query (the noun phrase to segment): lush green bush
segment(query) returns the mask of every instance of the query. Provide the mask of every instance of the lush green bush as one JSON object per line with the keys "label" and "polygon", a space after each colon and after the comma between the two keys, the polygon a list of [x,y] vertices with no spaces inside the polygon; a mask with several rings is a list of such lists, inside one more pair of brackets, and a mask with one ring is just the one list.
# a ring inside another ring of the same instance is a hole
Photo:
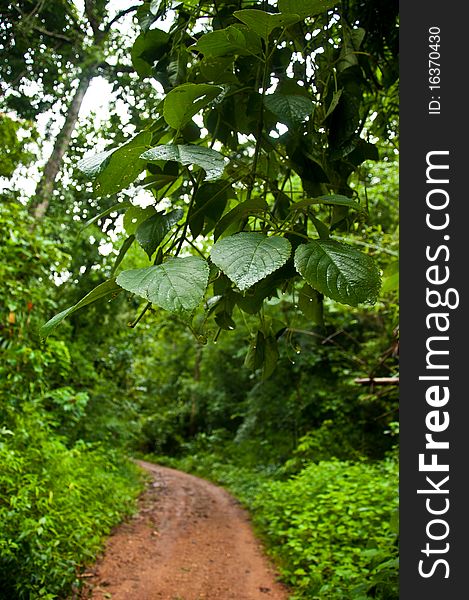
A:
{"label": "lush green bush", "polygon": [[27,412],[9,417],[10,427],[0,429],[0,462],[2,466],[0,477],[0,583],[1,597],[8,600],[42,598],[52,599],[70,590],[83,566],[92,561],[101,547],[103,536],[133,508],[133,501],[140,487],[137,468],[119,458],[112,452],[81,442],[68,449],[63,440],[52,432],[45,418],[31,408]]}
{"label": "lush green bush", "polygon": [[272,482],[265,485],[256,496],[252,505],[258,522],[284,565],[283,572],[286,581],[299,590],[298,598],[333,600],[377,598],[384,600],[397,599],[396,528],[392,525],[397,507],[397,470],[394,462],[386,461],[374,464],[326,461],[306,467],[299,475],[287,481]]}

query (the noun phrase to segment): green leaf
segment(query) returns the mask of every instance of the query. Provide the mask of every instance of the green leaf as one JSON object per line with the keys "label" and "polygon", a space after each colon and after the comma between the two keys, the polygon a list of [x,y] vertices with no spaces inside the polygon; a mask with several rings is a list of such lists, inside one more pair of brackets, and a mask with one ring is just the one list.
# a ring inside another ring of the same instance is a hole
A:
{"label": "green leaf", "polygon": [[383,294],[388,292],[395,291],[399,289],[399,259],[389,264],[384,271],[383,276],[383,283],[381,291]]}
{"label": "green leaf", "polygon": [[294,13],[299,15],[302,19],[309,16],[315,16],[331,9],[338,4],[338,0],[278,0],[278,8],[281,13]]}
{"label": "green leaf", "polygon": [[316,324],[322,326],[324,325],[323,314],[323,295],[319,292],[307,284],[305,284],[299,292],[298,305],[300,309],[306,318]]}
{"label": "green leaf", "polygon": [[251,215],[261,214],[268,210],[268,206],[265,200],[259,197],[255,197],[241,203],[236,206],[225,215],[222,218],[215,227],[214,236],[215,242],[225,230],[233,223],[238,222]]}
{"label": "green leaf", "polygon": [[193,237],[195,238],[202,232],[205,221],[209,222],[210,230],[220,218],[223,213],[229,197],[235,197],[234,191],[229,183],[224,180],[215,182],[205,183],[198,188],[194,198],[193,207],[189,215],[189,227]]}
{"label": "green leaf", "polygon": [[[166,51],[166,46],[171,38],[168,33],[159,29],[153,29],[144,32],[137,37],[131,51],[131,57],[132,63],[138,75],[142,78],[151,77],[153,73],[152,68],[155,62],[163,56]],[[149,14],[143,23],[149,27],[151,23],[151,17]]]}
{"label": "green leaf", "polygon": [[278,288],[281,287],[290,276],[284,270],[286,266],[284,266],[257,283],[246,292],[240,293],[233,293],[234,300],[239,308],[244,312],[251,314],[255,314],[260,311],[264,302],[268,298],[278,297]]}
{"label": "green leaf", "polygon": [[137,20],[141,29],[144,33],[148,31],[153,23],[157,20],[158,16],[157,18],[150,10],[150,5],[146,2],[137,8],[136,14]]}
{"label": "green leaf", "polygon": [[166,0],[151,0],[150,5],[150,10],[152,14],[160,16],[164,10],[166,4]]}
{"label": "green leaf", "polygon": [[331,102],[328,108],[324,118],[326,119],[335,109],[337,106],[340,100],[341,96],[343,92],[343,89],[339,89],[338,91],[334,91],[333,94]]}
{"label": "green leaf", "polygon": [[344,71],[348,68],[353,67],[358,64],[357,52],[358,52],[363,41],[366,31],[362,28],[356,28],[354,29],[344,28],[344,40],[339,59],[337,62],[337,67],[338,71]]}
{"label": "green leaf", "polygon": [[145,162],[140,159],[141,153],[150,146],[152,136],[150,132],[142,132],[127,143],[118,148],[109,159],[108,163],[104,169],[99,173],[94,183],[94,188],[96,193],[102,195],[111,195],[129,186],[145,168]]}
{"label": "green leaf", "polygon": [[205,170],[206,174],[205,180],[212,180],[220,178],[223,173],[225,165],[223,156],[215,150],[195,145],[177,145],[169,144],[155,147],[142,154],[141,158],[149,162],[156,162],[162,160],[167,160],[176,161],[184,165],[189,165],[194,164]]}
{"label": "green leaf", "polygon": [[77,310],[109,295],[118,293],[121,291],[121,287],[117,285],[115,279],[111,279],[101,284],[96,287],[79,301],[79,302],[57,314],[40,328],[40,333],[43,338],[46,338],[64,319]]}
{"label": "green leaf", "polygon": [[131,206],[126,212],[123,219],[123,224],[124,228],[128,235],[134,235],[141,223],[148,219],[156,214],[156,210],[151,206],[143,208],[136,206]]}
{"label": "green leaf", "polygon": [[265,337],[262,331],[258,331],[256,337],[251,343],[245,359],[245,366],[251,370],[262,369],[262,379],[266,379],[274,372],[279,356],[276,337],[272,336]]}
{"label": "green leaf", "polygon": [[97,215],[90,219],[85,222],[80,231],[82,231],[88,227],[92,224],[98,221],[108,215],[114,212],[118,212],[133,205],[128,201],[124,201],[116,204],[103,211]]}
{"label": "green leaf", "polygon": [[235,56],[211,57],[209,56],[200,61],[200,72],[204,79],[208,81],[215,81],[219,84],[223,83],[238,84],[239,82],[233,71],[234,69]]}
{"label": "green leaf", "polygon": [[299,125],[308,117],[312,114],[313,106],[312,100],[304,96],[298,95],[286,95],[279,93],[275,93],[265,97],[264,102],[265,106],[279,119],[279,121],[286,124]]}
{"label": "green leaf", "polygon": [[261,10],[253,9],[246,9],[244,10],[236,11],[232,14],[245,24],[253,31],[259,35],[265,40],[268,40],[270,34],[276,27],[286,27],[301,20],[301,17],[297,14],[272,14]]}
{"label": "green leaf", "polygon": [[331,240],[316,240],[298,246],[295,255],[295,267],[308,284],[325,295],[339,302],[355,306],[363,302],[371,303],[376,301],[381,284],[379,271],[373,259],[367,255],[346,244]]}
{"label": "green leaf", "polygon": [[323,205],[342,206],[356,210],[360,212],[366,212],[366,208],[353,199],[343,195],[333,194],[331,195],[327,195],[306,199],[298,202],[292,205],[291,210],[301,210],[313,205]]}
{"label": "green leaf", "polygon": [[236,329],[236,324],[229,313],[225,311],[223,311],[216,314],[215,319],[216,324],[222,329],[230,331]]}
{"label": "green leaf", "polygon": [[77,167],[85,176],[91,179],[95,177],[104,169],[108,162],[109,157],[117,150],[115,148],[110,150],[104,151],[97,154],[85,157],[78,162]]}
{"label": "green leaf", "polygon": [[222,87],[206,84],[185,83],[171,90],[167,95],[164,102],[163,116],[167,124],[171,127],[177,130],[186,125],[199,110],[211,102],[217,96],[222,92]]}
{"label": "green leaf", "polygon": [[316,229],[320,238],[321,239],[326,240],[329,238],[330,232],[329,227],[315,216],[310,214],[309,217]]}
{"label": "green leaf", "polygon": [[191,256],[182,258],[170,258],[163,264],[141,269],[134,269],[121,272],[117,278],[117,283],[123,288],[166,310],[173,312],[190,311],[196,308],[203,298],[208,283],[209,267],[206,261],[200,258]]}
{"label": "green leaf", "polygon": [[287,239],[280,237],[269,237],[260,233],[242,232],[222,239],[216,242],[211,251],[212,261],[237,285],[240,290],[245,290],[282,266],[288,259],[291,253],[291,245]]}
{"label": "green leaf", "polygon": [[151,257],[163,240],[166,235],[171,229],[173,225],[183,217],[183,209],[176,209],[166,214],[157,213],[140,224],[135,233],[135,238],[139,244],[147,254],[150,260]]}
{"label": "green leaf", "polygon": [[262,50],[262,46],[260,37],[244,25],[232,25],[224,29],[210,32],[201,36],[196,43],[190,48],[201,52],[206,57],[210,57],[215,58],[225,56],[229,56],[258,55]]}
{"label": "green leaf", "polygon": [[135,239],[135,235],[131,235],[126,238],[121,248],[112,268],[111,276],[115,276],[114,275],[125,256]]}
{"label": "green leaf", "polygon": [[82,159],[77,166],[87,177],[94,178],[94,188],[97,195],[111,195],[129,186],[138,176],[144,169],[146,165],[144,161],[139,158],[142,152],[149,147],[152,136],[150,132],[142,132],[134,137],[129,141],[115,149],[100,153],[96,155]]}

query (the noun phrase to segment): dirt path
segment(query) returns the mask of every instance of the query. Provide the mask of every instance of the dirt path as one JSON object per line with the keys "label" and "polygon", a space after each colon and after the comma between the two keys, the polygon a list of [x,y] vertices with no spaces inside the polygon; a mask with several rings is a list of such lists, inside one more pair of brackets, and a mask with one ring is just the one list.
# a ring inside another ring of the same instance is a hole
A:
{"label": "dirt path", "polygon": [[247,514],[226,491],[199,478],[171,469],[143,462],[138,463],[152,475],[153,481],[140,500],[140,511],[131,521],[118,527],[110,538],[104,556],[94,568],[94,576],[89,579],[88,598],[100,600],[287,600],[288,591],[276,581],[276,574],[262,552],[261,546],[253,535]]}

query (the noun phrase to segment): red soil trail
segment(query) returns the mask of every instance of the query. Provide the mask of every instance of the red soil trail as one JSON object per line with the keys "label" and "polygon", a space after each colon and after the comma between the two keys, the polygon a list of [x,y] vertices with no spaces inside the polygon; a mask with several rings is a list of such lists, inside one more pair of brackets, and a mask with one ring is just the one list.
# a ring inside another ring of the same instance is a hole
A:
{"label": "red soil trail", "polygon": [[264,555],[259,541],[254,537],[247,513],[239,505],[226,491],[202,479],[171,469],[140,461],[139,465],[149,473],[153,480],[141,498],[139,511],[129,522],[118,526],[109,540],[103,557],[94,567],[93,576],[87,579],[87,590],[83,596],[95,600],[288,600],[288,590],[276,580],[276,573]]}

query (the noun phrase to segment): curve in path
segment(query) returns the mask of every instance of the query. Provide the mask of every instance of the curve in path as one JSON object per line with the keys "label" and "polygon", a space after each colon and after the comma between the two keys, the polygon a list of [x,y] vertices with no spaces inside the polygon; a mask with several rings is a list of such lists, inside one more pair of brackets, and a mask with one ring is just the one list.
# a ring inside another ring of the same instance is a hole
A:
{"label": "curve in path", "polygon": [[226,491],[200,478],[172,469],[141,461],[137,463],[149,472],[153,480],[141,498],[139,511],[130,521],[119,526],[109,538],[103,558],[97,563],[87,586],[87,597],[97,600],[288,600],[288,590],[276,580],[276,573],[264,555],[260,544],[253,534],[248,515]]}

